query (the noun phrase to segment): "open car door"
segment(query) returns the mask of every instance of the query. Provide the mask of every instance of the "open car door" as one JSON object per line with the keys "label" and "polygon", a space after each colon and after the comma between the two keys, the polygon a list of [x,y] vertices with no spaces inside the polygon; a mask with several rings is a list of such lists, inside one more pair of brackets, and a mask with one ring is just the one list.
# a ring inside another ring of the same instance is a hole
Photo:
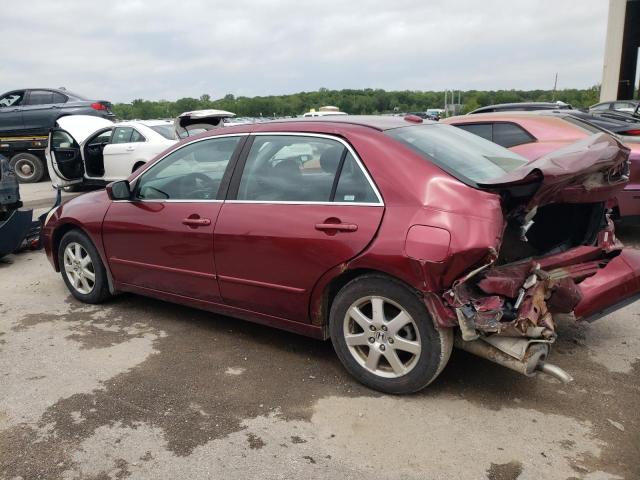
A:
{"label": "open car door", "polygon": [[82,147],[84,141],[94,133],[100,130],[113,125],[111,121],[99,117],[80,115],[63,117],[57,120],[57,127],[51,129],[45,154],[47,159],[47,164],[52,183],[55,187],[59,188],[81,183],[84,176],[84,167]]}

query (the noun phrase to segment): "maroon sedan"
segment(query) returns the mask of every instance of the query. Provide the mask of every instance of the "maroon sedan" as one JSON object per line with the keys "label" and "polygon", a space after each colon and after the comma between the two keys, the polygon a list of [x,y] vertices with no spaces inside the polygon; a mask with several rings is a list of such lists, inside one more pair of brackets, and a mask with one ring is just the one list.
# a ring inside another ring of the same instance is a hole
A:
{"label": "maroon sedan", "polygon": [[[519,154],[530,160],[534,160],[549,153],[595,134],[603,133],[602,129],[573,115],[568,111],[551,111],[529,112],[514,111],[458,116],[445,119],[443,123],[451,124],[494,142]],[[640,143],[637,143],[637,137],[620,137],[629,141],[626,145],[631,151],[629,159],[631,164],[630,179],[624,190],[620,191],[609,203],[617,217],[640,217]]]}
{"label": "maroon sedan", "polygon": [[[77,300],[97,304],[120,292],[132,292],[261,323],[321,339],[330,338],[343,365],[362,383],[385,392],[404,393],[419,390],[434,380],[446,364],[454,345],[530,376],[541,370],[567,381],[569,375],[545,361],[560,317],[589,320],[633,300],[640,291],[640,254],[619,244],[603,204],[627,184],[628,150],[609,134],[595,135],[566,151],[531,162],[508,150],[462,130],[412,117],[342,117],[264,123],[225,128],[183,140],[125,180],[108,185],[106,190],[84,194],[51,211],[44,225],[44,243],[49,259]],[[52,132],[48,154],[56,167],[54,182],[61,186],[79,176],[77,145],[63,132]]]}

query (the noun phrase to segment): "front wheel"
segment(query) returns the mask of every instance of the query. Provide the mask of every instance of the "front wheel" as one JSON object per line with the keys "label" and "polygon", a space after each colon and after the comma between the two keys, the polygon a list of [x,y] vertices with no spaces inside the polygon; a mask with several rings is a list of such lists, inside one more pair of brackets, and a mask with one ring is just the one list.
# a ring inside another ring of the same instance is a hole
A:
{"label": "front wheel", "polygon": [[399,394],[415,392],[427,386],[439,375],[449,359],[453,345],[453,333],[451,329],[441,329],[436,327],[424,305],[417,294],[396,280],[379,275],[366,275],[349,282],[336,296],[330,311],[330,334],[336,353],[345,367],[358,381],[371,388],[388,393]]}
{"label": "front wheel", "polygon": [[96,304],[102,302],[111,296],[108,287],[107,273],[97,250],[87,235],[78,230],[71,230],[62,237],[58,249],[58,260],[62,277],[73,296],[84,303]]}

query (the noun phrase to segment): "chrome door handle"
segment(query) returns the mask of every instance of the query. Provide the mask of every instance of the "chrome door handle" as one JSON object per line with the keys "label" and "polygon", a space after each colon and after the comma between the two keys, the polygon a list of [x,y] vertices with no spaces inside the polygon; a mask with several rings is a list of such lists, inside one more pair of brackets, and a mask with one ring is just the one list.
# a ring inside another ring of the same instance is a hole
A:
{"label": "chrome door handle", "polygon": [[207,218],[186,218],[182,220],[182,224],[192,227],[204,226],[208,226],[211,224],[211,220]]}
{"label": "chrome door handle", "polygon": [[358,230],[358,226],[355,224],[333,223],[319,223],[315,225],[315,229],[321,231],[335,231],[354,232]]}

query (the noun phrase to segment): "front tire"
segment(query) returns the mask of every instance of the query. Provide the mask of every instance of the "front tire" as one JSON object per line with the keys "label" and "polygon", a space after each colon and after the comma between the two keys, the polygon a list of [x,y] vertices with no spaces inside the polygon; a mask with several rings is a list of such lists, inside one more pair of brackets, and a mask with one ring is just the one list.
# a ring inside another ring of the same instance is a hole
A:
{"label": "front tire", "polygon": [[79,230],[71,230],[62,237],[58,249],[58,258],[61,274],[67,287],[75,298],[85,303],[94,304],[101,303],[112,296],[109,291],[106,271],[99,254],[88,236]]}
{"label": "front tire", "polygon": [[346,369],[359,381],[369,387],[386,393],[403,394],[415,392],[429,385],[440,373],[448,361],[453,347],[453,330],[437,328],[420,298],[416,293],[394,279],[380,275],[366,275],[353,280],[340,290],[331,306],[330,317],[330,332],[335,351]]}

